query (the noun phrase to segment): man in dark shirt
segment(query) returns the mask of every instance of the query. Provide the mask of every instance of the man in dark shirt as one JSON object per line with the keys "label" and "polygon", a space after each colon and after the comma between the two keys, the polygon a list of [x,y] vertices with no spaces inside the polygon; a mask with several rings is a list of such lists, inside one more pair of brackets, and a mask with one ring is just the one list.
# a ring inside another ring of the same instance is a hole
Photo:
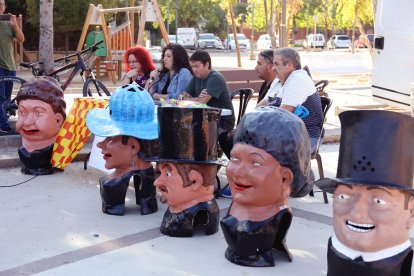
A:
{"label": "man in dark shirt", "polygon": [[257,58],[257,63],[255,69],[259,78],[264,80],[264,81],[260,89],[257,102],[258,103],[262,101],[269,90],[272,84],[272,83],[276,78],[276,72],[272,70],[273,64],[273,56],[274,58],[273,50],[265,50],[261,52],[260,52]]}
{"label": "man in dark shirt", "polygon": [[235,124],[235,120],[234,111],[229,91],[225,80],[221,73],[211,69],[211,58],[207,51],[199,50],[194,52],[190,58],[190,64],[193,70],[194,75],[187,88],[186,91],[181,94],[181,99],[189,100],[207,104],[208,106],[217,108],[231,110],[231,115],[222,115],[219,126],[219,141],[221,136],[227,139],[227,133],[233,129]]}

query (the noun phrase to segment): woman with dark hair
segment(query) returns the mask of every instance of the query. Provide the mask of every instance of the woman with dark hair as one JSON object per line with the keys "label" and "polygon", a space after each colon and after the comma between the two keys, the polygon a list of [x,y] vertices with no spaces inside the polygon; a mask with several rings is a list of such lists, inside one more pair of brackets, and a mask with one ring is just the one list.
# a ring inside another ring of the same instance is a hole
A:
{"label": "woman with dark hair", "polygon": [[178,99],[179,96],[187,87],[192,78],[192,70],[189,63],[189,59],[186,50],[180,45],[171,43],[164,48],[162,54],[162,68],[160,72],[156,71],[151,72],[151,84],[149,90],[154,100],[165,99]]}
{"label": "woman with dark hair", "polygon": [[151,57],[148,51],[144,48],[140,46],[135,46],[128,49],[125,54],[124,57],[125,70],[127,73],[122,81],[122,85],[128,84],[135,83],[144,88],[148,89],[149,81],[151,71],[155,70],[156,66],[155,66]]}

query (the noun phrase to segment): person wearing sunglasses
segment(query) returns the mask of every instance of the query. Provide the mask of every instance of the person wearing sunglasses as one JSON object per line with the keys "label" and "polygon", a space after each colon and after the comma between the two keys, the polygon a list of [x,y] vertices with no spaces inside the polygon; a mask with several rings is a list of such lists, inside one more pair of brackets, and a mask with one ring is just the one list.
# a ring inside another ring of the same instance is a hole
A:
{"label": "person wearing sunglasses", "polygon": [[264,81],[260,89],[258,98],[257,102],[257,106],[264,106],[268,104],[268,99],[267,95],[269,91],[274,91],[276,86],[278,85],[279,81],[276,77],[276,72],[272,71],[273,63],[273,56],[274,58],[273,50],[265,50],[260,52],[257,58],[257,63],[255,69],[259,78],[264,80]]}

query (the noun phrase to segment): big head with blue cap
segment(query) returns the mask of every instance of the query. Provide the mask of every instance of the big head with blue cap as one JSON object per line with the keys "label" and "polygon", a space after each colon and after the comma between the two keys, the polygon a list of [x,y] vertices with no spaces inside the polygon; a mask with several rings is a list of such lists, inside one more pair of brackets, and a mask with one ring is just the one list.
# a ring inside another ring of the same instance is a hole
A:
{"label": "big head with blue cap", "polygon": [[155,111],[155,105],[151,97],[147,91],[136,85],[124,85],[116,90],[112,95],[110,99],[109,108],[102,109],[98,108],[91,110],[88,114],[86,120],[87,125],[91,132],[98,136],[107,137],[122,135],[135,137],[140,139],[153,140],[158,138],[158,123]]}
{"label": "big head with blue cap", "polygon": [[144,89],[135,85],[125,85],[120,87],[112,94],[108,107],[103,109],[99,108],[94,109],[89,112],[86,118],[87,125],[91,132],[98,136],[105,137],[122,136],[126,137],[130,136],[139,139],[141,149],[139,153],[140,158],[157,155],[158,151],[158,122],[156,114],[155,105],[149,93]]}

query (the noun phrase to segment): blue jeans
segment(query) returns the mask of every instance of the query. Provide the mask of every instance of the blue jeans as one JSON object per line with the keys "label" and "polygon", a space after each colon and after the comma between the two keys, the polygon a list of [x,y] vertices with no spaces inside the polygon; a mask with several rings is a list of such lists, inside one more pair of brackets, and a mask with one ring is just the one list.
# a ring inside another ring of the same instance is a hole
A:
{"label": "blue jeans", "polygon": [[[0,85],[0,128],[4,128],[9,127],[8,119],[6,115],[6,109],[10,101],[12,93],[13,84],[12,82],[5,85],[4,86],[1,82]],[[0,76],[16,76],[16,71],[11,71],[0,67]]]}

